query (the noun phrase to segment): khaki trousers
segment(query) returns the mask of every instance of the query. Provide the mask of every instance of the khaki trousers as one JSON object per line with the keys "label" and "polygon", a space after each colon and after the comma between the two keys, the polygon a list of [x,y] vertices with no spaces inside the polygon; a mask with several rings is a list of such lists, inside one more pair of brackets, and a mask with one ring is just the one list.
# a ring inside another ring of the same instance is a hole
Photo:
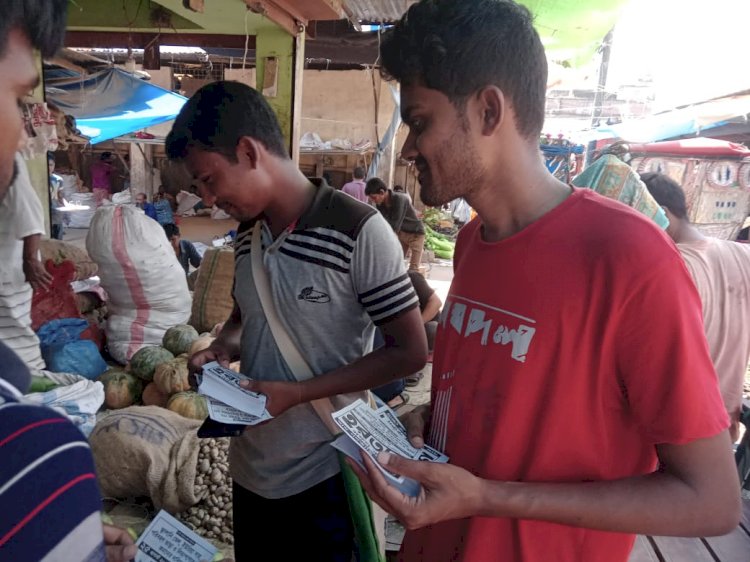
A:
{"label": "khaki trousers", "polygon": [[424,247],[425,234],[409,233],[400,230],[397,234],[398,238],[404,252],[404,256],[407,257],[411,251],[409,266],[409,270],[418,271],[419,268]]}

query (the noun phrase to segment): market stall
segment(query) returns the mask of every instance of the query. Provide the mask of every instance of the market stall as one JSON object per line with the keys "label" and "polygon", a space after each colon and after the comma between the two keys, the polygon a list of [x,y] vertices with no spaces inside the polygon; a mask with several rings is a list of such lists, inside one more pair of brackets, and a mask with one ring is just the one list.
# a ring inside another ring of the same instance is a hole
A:
{"label": "market stall", "polygon": [[680,184],[685,192],[688,205],[688,219],[707,235],[724,239],[735,239],[745,220],[750,214],[750,149],[742,145],[709,138],[696,138],[655,143],[622,145],[622,155],[638,173],[653,172],[664,173]]}

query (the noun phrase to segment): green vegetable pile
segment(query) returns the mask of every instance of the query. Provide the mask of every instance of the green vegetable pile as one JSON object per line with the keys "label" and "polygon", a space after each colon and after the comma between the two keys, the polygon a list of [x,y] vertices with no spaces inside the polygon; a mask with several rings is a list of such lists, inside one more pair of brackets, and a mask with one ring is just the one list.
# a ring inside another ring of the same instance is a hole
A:
{"label": "green vegetable pile", "polygon": [[437,228],[441,220],[450,219],[450,216],[445,213],[438,208],[432,207],[426,207],[422,214],[422,220],[425,225],[433,228]]}
{"label": "green vegetable pile", "polygon": [[425,225],[425,247],[433,252],[436,257],[443,259],[453,259],[455,244],[448,236],[441,234],[435,231],[426,224]]}

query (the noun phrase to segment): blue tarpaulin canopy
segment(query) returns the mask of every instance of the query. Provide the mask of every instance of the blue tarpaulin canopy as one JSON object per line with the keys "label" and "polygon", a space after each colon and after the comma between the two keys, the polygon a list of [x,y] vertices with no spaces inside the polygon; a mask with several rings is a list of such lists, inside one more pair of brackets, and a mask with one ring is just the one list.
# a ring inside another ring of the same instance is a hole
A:
{"label": "blue tarpaulin canopy", "polygon": [[125,71],[115,68],[108,68],[88,75],[82,76],[69,71],[55,71],[49,74],[45,72],[46,93],[47,99],[67,114],[73,115],[76,119],[76,124],[81,133],[91,138],[91,143],[96,144],[119,136],[138,131],[150,126],[174,119],[186,101],[184,97],[142,80]]}
{"label": "blue tarpaulin canopy", "polygon": [[739,94],[716,99],[630,121],[614,125],[598,127],[591,136],[596,139],[617,138],[635,142],[652,142],[682,137],[694,136],[731,123],[747,123],[750,112],[750,94]]}

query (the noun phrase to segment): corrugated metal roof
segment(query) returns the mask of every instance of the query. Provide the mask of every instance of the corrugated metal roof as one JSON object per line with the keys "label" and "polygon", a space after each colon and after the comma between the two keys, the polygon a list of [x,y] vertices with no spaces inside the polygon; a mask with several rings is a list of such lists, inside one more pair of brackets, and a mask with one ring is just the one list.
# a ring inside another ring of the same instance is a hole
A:
{"label": "corrugated metal roof", "polygon": [[378,23],[383,22],[392,22],[398,20],[412,4],[416,3],[417,0],[345,0],[346,6],[351,15],[352,19],[361,21]]}

